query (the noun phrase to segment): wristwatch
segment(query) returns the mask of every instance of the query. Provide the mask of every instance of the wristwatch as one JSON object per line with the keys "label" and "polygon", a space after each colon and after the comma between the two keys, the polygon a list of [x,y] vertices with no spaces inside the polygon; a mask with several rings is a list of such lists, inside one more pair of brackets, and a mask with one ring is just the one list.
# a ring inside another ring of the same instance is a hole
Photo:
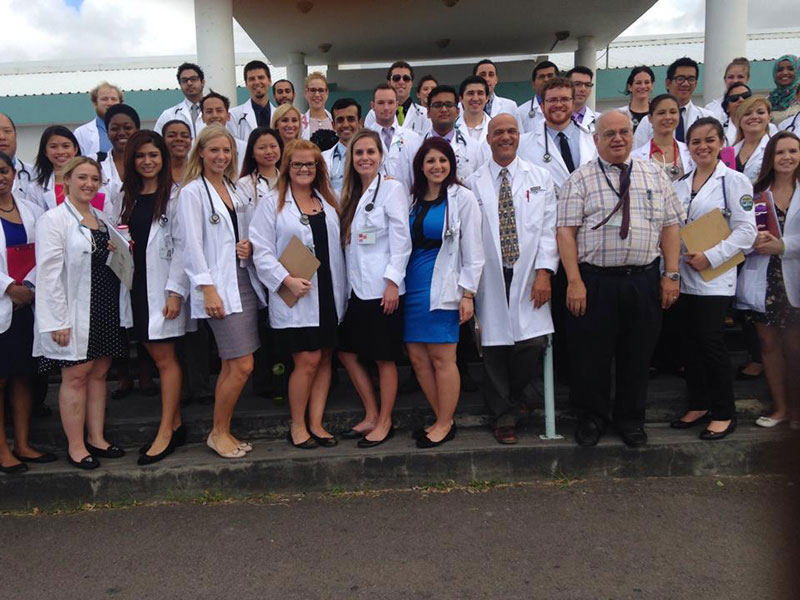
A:
{"label": "wristwatch", "polygon": [[672,281],[679,281],[680,279],[680,273],[678,272],[666,272],[662,275]]}

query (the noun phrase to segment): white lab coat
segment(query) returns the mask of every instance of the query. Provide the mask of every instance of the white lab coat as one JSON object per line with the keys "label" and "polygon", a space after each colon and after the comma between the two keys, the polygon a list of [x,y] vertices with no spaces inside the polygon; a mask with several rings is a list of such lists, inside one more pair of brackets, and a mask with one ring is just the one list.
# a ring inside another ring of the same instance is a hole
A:
{"label": "white lab coat", "polygon": [[481,124],[472,131],[465,122],[463,112],[457,119],[454,126],[469,136],[472,140],[480,146],[481,160],[483,164],[491,158],[491,149],[489,145],[487,137],[488,131],[488,126],[491,118],[483,112],[484,117]]}
{"label": "white lab coat", "polygon": [[[769,133],[762,136],[758,145],[748,159],[744,166],[743,173],[750,181],[753,185],[757,179],[760,172],[766,147],[770,139]],[[733,146],[735,154],[738,155],[745,141],[741,140]]]}
{"label": "white lab coat", "polygon": [[792,132],[796,134],[800,133],[800,111],[794,115],[786,118],[778,124],[777,129],[783,131],[788,131]]}
{"label": "white lab coat", "polygon": [[[331,185],[338,195],[341,191],[341,188],[343,184],[344,168],[346,160],[346,147],[339,142],[336,145],[322,153],[323,160],[325,161]],[[336,166],[336,172],[334,169]]]}
{"label": "white lab coat", "polygon": [[269,195],[277,190],[277,182],[275,188],[270,189],[268,180],[259,174],[250,174],[239,179],[237,183],[237,190],[240,196],[245,199],[251,199],[257,205]]}
{"label": "white lab coat", "polygon": [[[457,128],[454,128],[454,134],[450,140],[450,144],[453,149],[456,158],[457,166],[457,176],[459,180],[463,182],[482,165],[486,158],[480,145],[470,138],[470,136]],[[436,135],[432,129],[423,139]],[[413,155],[409,158],[413,161]]]}
{"label": "white lab coat", "polygon": [[[306,140],[310,140],[312,135],[310,128],[310,109],[301,115],[302,132],[301,137]],[[327,117],[331,122],[332,126],[333,119],[331,114],[326,108],[325,113]]]}
{"label": "white lab coat", "polygon": [[[411,131],[422,137],[431,130],[431,122],[428,116],[427,108],[412,102],[408,112],[405,117],[402,127]],[[374,110],[370,109],[367,114],[364,123],[364,127],[372,129],[376,122]]]}
{"label": "white lab coat", "polygon": [[[522,135],[519,142],[518,153],[519,158],[545,170],[552,176],[557,195],[561,187],[570,175],[561,155],[559,145],[553,141],[546,130],[546,123],[543,119],[534,131]],[[579,136],[579,164],[575,164],[576,169],[596,158],[597,154],[592,134],[578,126]],[[549,154],[551,158],[550,162],[545,161],[545,154]]]}
{"label": "white lab coat", "polygon": [[[699,191],[694,199],[691,199],[694,170],[673,184],[676,193],[684,208],[687,225],[716,208],[724,211],[726,204],[732,215],[727,220],[731,231],[730,236],[704,252],[712,268],[716,268],[739,252],[746,252],[754,243],[757,232],[752,201],[753,187],[744,175],[728,168],[719,160],[712,176]],[[736,291],[737,268],[733,268],[716,278],[708,282],[681,257],[680,263],[681,283],[681,293],[705,296],[733,296]],[[750,209],[746,210],[743,204],[748,205],[748,197]]]}
{"label": "white lab coat", "polygon": [[532,99],[520,105],[517,110],[518,121],[522,124],[521,131],[527,133],[535,130],[541,127],[541,123],[544,123],[545,119],[538,100],[535,96]]}
{"label": "white lab coat", "polygon": [[100,164],[102,171],[102,185],[107,187],[112,186],[121,186],[122,180],[113,158],[113,152],[111,150]]}
{"label": "white lab coat", "polygon": [[[12,320],[13,310],[13,302],[6,292],[8,288],[15,280],[8,275],[8,269],[7,250],[4,229],[0,225],[0,334],[5,333],[9,328]],[[27,243],[35,243],[35,230],[37,220],[41,217],[42,213],[38,206],[31,204],[15,195],[15,199],[26,234]],[[36,281],[36,266],[23,279],[35,285]]]}
{"label": "white lab coat", "polygon": [[595,112],[594,110],[587,106],[581,123],[578,123],[573,117],[573,120],[578,127],[585,131],[589,133],[594,133],[595,130],[596,120],[599,113]]}
{"label": "white lab coat", "polygon": [[[252,101],[249,99],[242,104],[234,107],[230,109],[229,131],[230,129],[235,137],[247,142],[252,131],[258,127],[255,113],[252,107]],[[274,114],[276,106],[270,102],[270,115]]]}
{"label": "white lab coat", "polygon": [[[236,240],[232,221],[225,203],[211,184],[206,181],[208,193],[204,185],[204,178],[198,178],[184,185],[178,193],[178,221],[182,229],[181,235],[184,242],[184,266],[191,287],[189,291],[191,311],[191,317],[197,319],[208,318],[204,306],[204,297],[200,285],[214,285],[223,303],[225,314],[242,313],[236,268],[240,262],[235,253]],[[230,183],[225,183],[236,212],[240,240],[249,240],[249,225],[255,206],[255,202],[238,194]],[[261,307],[265,305],[265,295],[249,259],[246,264],[252,285]],[[209,220],[214,212],[219,216],[220,222],[212,225]]]}
{"label": "white lab coat", "polygon": [[202,120],[199,110],[196,122],[193,122],[191,116],[191,108],[192,104],[188,99],[184,98],[180,103],[172,107],[165,109],[158,118],[153,128],[154,131],[163,135],[163,128],[166,123],[172,120],[180,120],[188,124],[194,139],[198,131],[197,126]]}
{"label": "white lab coat", "polygon": [[[55,190],[55,174],[51,174],[50,178],[45,186],[40,185],[36,180],[31,184],[28,190],[28,194],[26,200],[40,208],[44,212],[49,211],[57,206]],[[118,216],[119,208],[116,203],[119,198],[119,194],[122,184],[118,178],[116,182],[105,185],[101,184],[97,194],[104,194],[103,212],[115,223]]]}
{"label": "white lab coat", "polygon": [[[684,134],[695,121],[702,117],[716,117],[711,111],[694,105],[690,100],[685,107],[684,118]],[[638,148],[652,138],[653,133],[653,129],[648,116],[645,116],[639,124],[634,134],[633,147]]]}
{"label": "white lab coat", "polygon": [[[684,173],[694,170],[695,166],[687,145],[681,142],[677,141],[680,159]],[[631,158],[645,160],[651,160],[650,155],[650,140],[646,144],[634,149],[631,153]],[[654,160],[655,164],[662,164],[658,160]]]}
{"label": "white lab coat", "polygon": [[725,96],[721,96],[711,101],[704,106],[705,110],[709,111],[716,119],[722,123],[724,123],[728,116],[722,106],[722,102]]}
{"label": "white lab coat", "polygon": [[[318,277],[316,273],[311,278],[311,290],[298,300],[294,307],[289,307],[277,293],[288,273],[279,260],[291,239],[296,236],[306,247],[313,248],[313,236],[310,225],[301,223],[301,214],[289,188],[286,193],[285,203],[281,211],[277,212],[278,194],[272,194],[259,204],[251,224],[251,240],[254,250],[253,261],[259,277],[269,292],[269,311],[270,325],[275,329],[306,327],[318,327],[320,322],[318,293],[319,293]],[[324,210],[328,240],[328,250],[336,313],[340,323],[345,313],[347,297],[347,282],[344,256],[340,242],[339,216],[334,208],[322,199]]]}
{"label": "white lab coat", "polygon": [[[793,307],[800,308],[800,188],[796,188],[790,202],[783,229],[782,237],[785,247],[781,262],[783,280],[789,302]],[[771,255],[762,255],[752,251],[747,257],[744,265],[738,277],[736,295],[736,308],[743,310],[754,310],[763,314],[766,310],[767,273]]]}
{"label": "white lab coat", "polygon": [[15,160],[16,173],[12,192],[16,198],[21,199],[19,198],[26,199],[30,187],[33,183],[35,178],[35,170],[33,165],[25,162],[17,157]]}
{"label": "white lab coat", "polygon": [[382,128],[376,121],[370,128],[378,133],[380,138],[383,151],[383,160],[380,172],[398,180],[405,186],[406,192],[409,192],[413,183],[413,160],[422,143],[422,138],[411,130],[398,126],[396,121],[391,147],[387,148],[381,132]]}
{"label": "white lab coat", "polygon": [[513,275],[507,301],[499,232],[499,194],[494,185],[495,177],[492,172],[492,163],[486,164],[473,175],[470,184],[478,199],[483,217],[482,237],[486,261],[476,299],[476,308],[481,325],[483,346],[509,346],[517,342],[552,333],[554,329],[549,302],[536,310],[530,296],[537,269],[547,269],[555,273],[560,263],[556,240],[556,222],[557,204],[553,179],[547,171],[517,157],[512,183],[512,189],[518,233],[520,255],[513,269]]}
{"label": "white lab coat", "polygon": [[458,310],[464,292],[477,293],[484,263],[483,246],[481,240],[481,213],[475,196],[468,188],[458,184],[452,184],[447,191],[446,215],[442,233],[442,244],[437,254],[432,275],[429,302],[430,310]]}
{"label": "white lab coat", "polygon": [[[87,355],[90,320],[91,268],[91,232],[79,225],[80,215],[67,198],[61,205],[44,213],[37,223],[36,236],[37,290],[35,304],[35,319],[33,355],[62,360],[84,360]],[[120,285],[119,305],[120,327],[131,327],[130,293],[124,285]],[[67,346],[61,347],[52,339],[51,332],[70,328],[70,338]],[[93,209],[95,218],[110,228],[115,226],[105,213]]]}
{"label": "white lab coat", "polygon": [[[638,129],[639,122],[634,122],[634,117],[631,111],[629,103],[625,105],[615,109],[627,115],[634,123],[634,130]],[[636,141],[634,139],[634,147],[637,147]],[[652,131],[650,135],[652,136]]]}
{"label": "white lab coat", "polygon": [[349,242],[345,248],[345,255],[349,288],[360,300],[372,300],[382,298],[388,279],[398,285],[400,296],[405,293],[405,272],[412,248],[409,226],[409,197],[407,191],[400,182],[386,179],[379,173],[363,193],[358,202],[350,230]]}
{"label": "white lab coat", "polygon": [[[490,119],[500,114],[506,113],[514,117],[517,121],[518,127],[521,132],[523,125],[521,120],[519,117],[519,110],[516,104],[513,100],[495,95],[494,94],[489,117]],[[464,111],[463,105],[462,104],[461,109],[462,115]]]}
{"label": "white lab coat", "polygon": [[92,120],[76,128],[73,132],[79,144],[81,155],[94,157],[98,153],[100,145],[99,132],[96,119]]}

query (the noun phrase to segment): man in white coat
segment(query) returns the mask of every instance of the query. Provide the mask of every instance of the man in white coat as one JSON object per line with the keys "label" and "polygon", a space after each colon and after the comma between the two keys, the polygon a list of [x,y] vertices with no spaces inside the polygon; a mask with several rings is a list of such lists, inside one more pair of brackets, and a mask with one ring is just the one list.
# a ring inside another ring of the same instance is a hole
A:
{"label": "man in white coat", "polygon": [[494,435],[499,443],[512,444],[517,442],[515,427],[522,405],[532,405],[535,399],[535,367],[546,342],[546,335],[554,332],[550,311],[550,278],[558,267],[559,257],[556,242],[556,199],[552,178],[546,171],[517,157],[519,138],[518,124],[512,114],[500,114],[489,122],[488,137],[492,158],[472,175],[468,182],[481,207],[485,265],[476,297],[476,310],[481,325],[485,373],[483,390],[485,399],[494,419]]}
{"label": "man in white coat", "polygon": [[469,76],[460,84],[459,94],[462,110],[461,114],[456,121],[455,126],[466,133],[481,146],[482,151],[487,161],[491,153],[487,142],[488,125],[491,118],[484,110],[490,94],[490,89],[486,81],[481,76]]}
{"label": "man in white coat", "polygon": [[179,65],[177,73],[177,79],[184,97],[183,101],[174,106],[164,110],[157,120],[153,129],[161,135],[164,125],[168,122],[175,119],[184,121],[189,125],[193,138],[197,136],[196,125],[200,120],[200,102],[203,98],[204,82],[204,73],[198,65],[189,62]]}
{"label": "man in white coat", "polygon": [[249,137],[250,132],[258,127],[270,127],[272,113],[275,109],[274,105],[269,102],[269,91],[272,84],[270,70],[267,64],[259,60],[249,61],[244,67],[243,72],[246,87],[250,95],[249,99],[242,104],[230,109],[231,124],[229,128],[237,138],[246,142]]}
{"label": "man in white coat", "polygon": [[[396,115],[399,126],[406,128],[419,135],[426,133],[430,128],[430,122],[425,108],[413,102],[411,95],[414,79],[414,71],[410,64],[404,61],[396,61],[390,67],[387,73],[387,83],[396,91],[397,99]],[[375,112],[370,110],[365,119],[365,127],[372,128],[376,117]]]}
{"label": "man in white coat", "polygon": [[98,159],[100,162],[111,149],[111,143],[108,137],[104,120],[105,113],[110,106],[124,102],[123,92],[116,86],[104,81],[90,91],[90,99],[96,113],[95,118],[74,130],[74,134],[79,144],[82,155],[94,158],[101,152],[102,154]]}
{"label": "man in white coat", "polygon": [[544,86],[549,80],[558,76],[559,72],[557,65],[549,61],[543,61],[536,64],[533,69],[531,79],[533,94],[532,99],[518,106],[518,120],[522,125],[521,132],[529,132],[534,130],[540,122],[544,120],[541,103]]}
{"label": "man in white coat", "polygon": [[[212,91],[203,98],[200,103],[201,109],[202,126],[198,126],[198,134],[204,127],[214,124],[227,127],[231,119],[229,111],[230,103],[228,98],[216,92]],[[241,172],[247,145],[244,141],[239,139],[234,136],[237,154],[237,173]],[[230,128],[228,130],[230,134]]]}
{"label": "man in white coat", "polygon": [[483,59],[473,66],[472,76],[482,77],[486,81],[489,88],[489,92],[486,104],[484,110],[490,118],[498,115],[504,113],[510,114],[518,120],[518,128],[521,129],[522,125],[517,116],[518,110],[515,101],[495,95],[495,89],[499,79],[497,66],[491,59]]}
{"label": "man in white coat", "polygon": [[337,145],[321,153],[326,164],[331,184],[335,191],[340,194],[343,182],[347,148],[350,140],[358,130],[362,127],[361,108],[357,101],[352,98],[339,98],[334,103],[331,109],[334,130],[338,138]]}
{"label": "man in white coat", "polygon": [[29,186],[35,176],[33,164],[26,163],[16,156],[17,146],[17,142],[16,127],[12,119],[4,113],[0,113],[0,150],[10,157],[15,167],[16,173],[13,189],[14,196],[18,199],[25,199],[27,195]]}
{"label": "man in white coat", "polygon": [[557,192],[574,170],[596,157],[596,148],[591,134],[583,128],[577,126],[572,119],[574,107],[574,86],[567,78],[555,78],[548,81],[544,86],[542,103],[544,112],[544,119],[540,121],[536,129],[520,137],[519,154],[521,158],[548,171],[553,178]]}
{"label": "man in white coat", "polygon": [[566,77],[572,82],[574,89],[574,102],[572,120],[579,126],[591,133],[594,132],[597,113],[587,106],[587,102],[592,92],[594,85],[593,80],[594,74],[592,70],[587,67],[578,65],[567,72]]}

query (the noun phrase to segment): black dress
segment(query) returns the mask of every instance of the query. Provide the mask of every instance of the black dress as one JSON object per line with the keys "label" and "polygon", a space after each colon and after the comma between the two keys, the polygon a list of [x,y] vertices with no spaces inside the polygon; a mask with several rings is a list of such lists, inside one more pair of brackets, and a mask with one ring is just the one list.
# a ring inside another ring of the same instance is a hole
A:
{"label": "black dress", "polygon": [[54,369],[79,365],[102,357],[125,358],[127,349],[125,331],[120,326],[120,309],[119,305],[120,281],[106,264],[109,252],[108,248],[109,234],[101,222],[102,229],[90,230],[93,241],[91,260],[90,321],[86,359],[74,361],[42,358],[39,365],[39,371],[45,373]]}
{"label": "black dress", "polygon": [[134,270],[131,293],[131,302],[133,321],[132,337],[136,342],[149,342],[149,311],[147,289],[147,263],[146,258],[147,244],[153,217],[155,201],[155,194],[142,194],[136,201],[128,223],[133,245]]}
{"label": "black dress", "polygon": [[[36,362],[32,355],[34,320],[33,303],[13,310],[11,322],[7,330],[0,335],[0,377],[32,375],[36,370]],[[28,243],[27,236],[24,224],[19,224],[0,218],[6,241],[7,248]]]}
{"label": "black dress", "polygon": [[325,213],[323,211],[308,216],[313,239],[315,257],[321,262],[316,274],[318,290],[319,314],[319,327],[288,328],[275,330],[277,350],[282,353],[292,353],[318,350],[322,348],[336,348],[338,341],[338,320],[335,303],[330,265],[329,244]]}
{"label": "black dress", "polygon": [[[753,317],[756,322],[783,329],[800,325],[800,308],[793,307],[789,302],[783,278],[782,259],[781,255],[771,255],[767,271],[767,284],[764,313],[753,311]],[[775,206],[779,224],[782,232],[785,223],[786,215],[779,207]]]}

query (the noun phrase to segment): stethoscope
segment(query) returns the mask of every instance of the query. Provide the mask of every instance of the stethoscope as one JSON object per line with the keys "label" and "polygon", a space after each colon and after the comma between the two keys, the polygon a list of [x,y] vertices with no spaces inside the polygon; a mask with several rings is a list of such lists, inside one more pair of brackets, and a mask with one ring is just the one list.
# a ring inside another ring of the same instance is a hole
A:
{"label": "stethoscope", "polygon": [[[201,176],[207,195],[208,200],[212,213],[209,217],[209,221],[212,225],[216,225],[221,222],[221,218],[215,209],[208,185],[204,176]],[[230,185],[235,189],[235,185],[226,178],[225,183]],[[162,215],[161,219],[166,219],[166,215]],[[234,198],[231,198],[232,203]]]}
{"label": "stethoscope", "polygon": [[377,175],[377,184],[373,192],[372,197],[369,203],[365,206],[365,210],[368,214],[373,210],[378,192],[380,188],[381,182],[381,175],[379,172]]}
{"label": "stethoscope", "polygon": [[[721,213],[725,219],[729,219],[732,214],[729,208],[726,185],[725,184],[725,176],[721,177],[722,181],[723,207]],[[700,192],[707,182],[706,180],[696,194],[690,194],[690,198],[687,207],[685,223],[688,223],[692,203],[696,195],[700,193]],[[686,177],[691,188],[694,171]],[[713,172],[711,176],[713,177]]]}
{"label": "stethoscope", "polygon": [[532,119],[535,118],[536,114],[536,96],[533,96],[531,100],[531,108],[528,113],[528,117]]}
{"label": "stethoscope", "polygon": [[[785,130],[786,131],[792,132],[796,131],[797,121],[800,116],[800,112],[798,112],[794,117],[789,125]],[[29,179],[30,181],[30,176]]]}
{"label": "stethoscope", "polygon": [[546,122],[543,125],[543,130],[545,145],[545,151],[543,155],[543,160],[545,163],[549,163],[552,161],[552,157],[549,151],[549,136],[547,133],[547,127]]}
{"label": "stethoscope", "polygon": [[[449,193],[447,193],[444,200],[445,204],[445,221],[446,227],[443,236],[445,240],[449,240],[454,237],[455,231],[451,226],[449,204]],[[412,213],[417,205],[416,201],[411,208]]]}
{"label": "stethoscope", "polygon": [[[82,236],[90,243],[91,253],[95,252],[97,247],[94,238],[91,234],[89,227],[82,222],[75,208],[71,204],[67,198],[64,203],[65,204],[78,225],[79,230]],[[98,230],[102,232],[107,231],[106,223],[98,217],[94,209],[90,205],[90,210],[98,224]],[[89,230],[89,234],[84,233],[84,229]]]}
{"label": "stethoscope", "polygon": [[[158,223],[162,228],[167,226],[169,222],[169,220],[168,216],[164,213],[162,213],[158,220]],[[135,208],[136,206],[136,201],[134,201],[131,211],[132,213]]]}
{"label": "stethoscope", "polygon": [[32,180],[31,174],[27,169],[24,164],[20,159],[18,163],[20,167],[20,170],[18,170],[16,176],[20,183],[22,183],[22,175],[24,174],[27,180],[27,183],[30,184]]}
{"label": "stethoscope", "polygon": [[[292,197],[294,203],[297,209],[300,214],[299,220],[302,225],[306,226],[310,226],[310,219],[308,215],[302,212],[296,199]],[[321,210],[324,214],[324,205],[322,201],[312,191],[311,197],[319,202],[321,207]]]}
{"label": "stethoscope", "polygon": [[[467,143],[466,139],[458,128],[453,128],[456,144],[460,144],[466,147]],[[425,139],[429,138],[431,135],[430,131],[425,135]],[[444,136],[439,136],[442,137]]]}

